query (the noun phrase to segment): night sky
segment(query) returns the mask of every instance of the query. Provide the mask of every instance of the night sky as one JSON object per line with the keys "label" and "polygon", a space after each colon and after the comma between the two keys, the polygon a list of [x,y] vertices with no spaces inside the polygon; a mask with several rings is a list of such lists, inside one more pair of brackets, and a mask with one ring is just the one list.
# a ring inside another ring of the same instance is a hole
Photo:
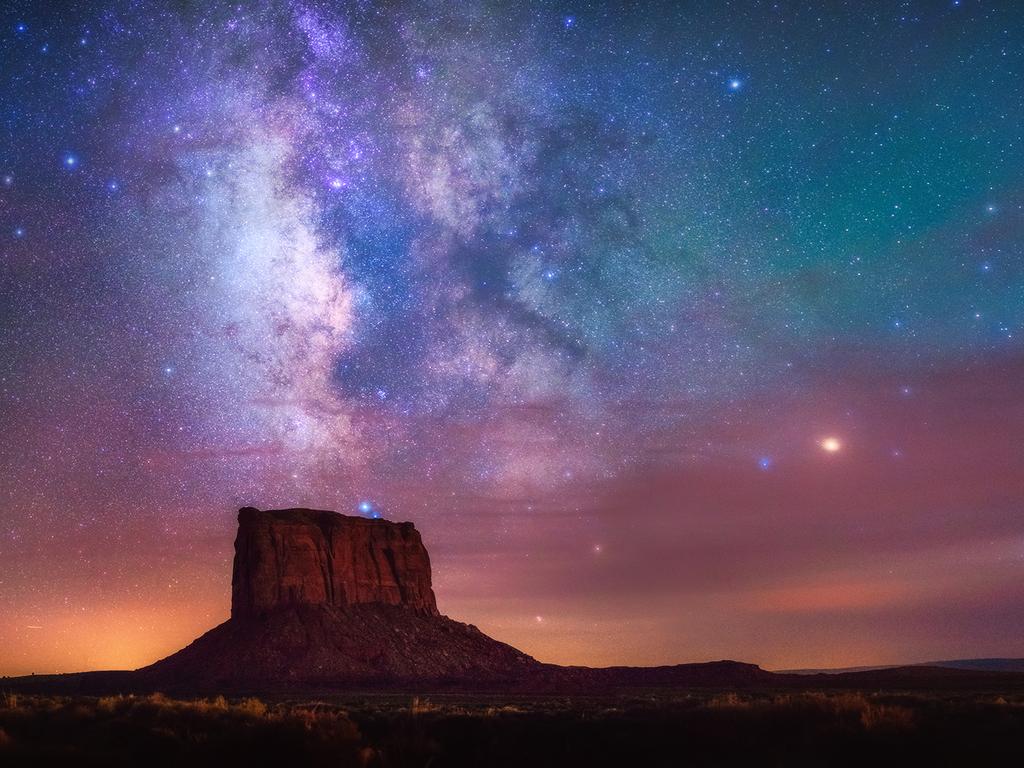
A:
{"label": "night sky", "polygon": [[0,30],[0,674],[137,667],[175,650],[227,617],[237,507],[306,506],[416,522],[431,553],[440,609],[548,662],[647,665],[734,657],[773,668],[889,663],[1024,653],[1024,8],[1012,2],[792,3],[402,3],[267,1],[255,3],[172,2],[4,3]]}

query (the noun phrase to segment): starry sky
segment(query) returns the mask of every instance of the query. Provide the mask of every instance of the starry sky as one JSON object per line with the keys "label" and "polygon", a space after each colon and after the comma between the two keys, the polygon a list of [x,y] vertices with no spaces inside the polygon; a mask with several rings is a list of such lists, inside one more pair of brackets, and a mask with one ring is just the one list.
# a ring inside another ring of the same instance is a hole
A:
{"label": "starry sky", "polygon": [[238,506],[306,506],[416,522],[432,555],[440,609],[548,662],[651,665],[732,657],[781,669],[1024,654],[1024,10],[1018,4],[961,0],[880,3],[712,2],[631,3],[539,2],[12,2],[0,19],[0,674],[137,667],[172,652],[228,616],[232,543]]}

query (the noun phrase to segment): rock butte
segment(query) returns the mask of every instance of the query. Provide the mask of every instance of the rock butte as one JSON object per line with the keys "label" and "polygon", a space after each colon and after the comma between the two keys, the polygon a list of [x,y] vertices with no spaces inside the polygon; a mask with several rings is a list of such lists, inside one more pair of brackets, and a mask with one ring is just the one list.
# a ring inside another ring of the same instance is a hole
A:
{"label": "rock butte", "polygon": [[521,679],[526,672],[545,667],[529,656],[480,632],[477,628],[439,615],[432,586],[429,556],[414,525],[308,509],[260,510],[247,506],[239,511],[233,568],[231,618],[180,651],[138,672],[155,686],[170,689],[259,689],[404,684],[424,682],[499,684]]}
{"label": "rock butte", "polygon": [[306,605],[329,605],[339,608],[372,603],[404,607],[424,615],[439,616],[432,587],[429,556],[413,524],[341,515],[333,512],[302,509],[267,511],[247,507],[240,510],[232,584],[232,618],[258,616],[283,606]]}
{"label": "rock butte", "polygon": [[678,684],[751,684],[773,676],[754,665],[724,662],[667,667],[594,669],[544,664],[468,625],[439,614],[432,586],[429,556],[414,525],[306,509],[260,510],[247,506],[239,511],[233,568],[231,618],[175,654],[135,672],[117,684],[138,689],[190,692],[333,690],[359,688],[442,688],[504,690],[573,690],[598,686]]}

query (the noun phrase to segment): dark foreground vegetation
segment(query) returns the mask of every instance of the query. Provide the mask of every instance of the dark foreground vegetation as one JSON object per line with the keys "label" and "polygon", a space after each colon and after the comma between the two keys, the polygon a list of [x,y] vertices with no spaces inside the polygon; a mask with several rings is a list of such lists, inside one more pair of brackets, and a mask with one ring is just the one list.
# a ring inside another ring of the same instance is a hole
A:
{"label": "dark foreground vegetation", "polygon": [[150,765],[341,766],[701,766],[1024,765],[1024,695],[826,692],[724,693],[690,691],[609,697],[544,698],[368,695],[310,701],[242,699],[173,700],[162,696],[61,697],[0,694],[0,765],[146,766]]}

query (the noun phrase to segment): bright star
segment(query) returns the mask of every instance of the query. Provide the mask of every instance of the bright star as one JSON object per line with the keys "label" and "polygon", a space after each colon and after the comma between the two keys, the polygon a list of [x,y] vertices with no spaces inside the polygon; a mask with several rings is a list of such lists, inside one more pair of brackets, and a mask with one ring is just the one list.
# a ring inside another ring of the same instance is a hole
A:
{"label": "bright star", "polygon": [[358,505],[359,511],[363,513],[368,513],[372,511],[372,506],[371,502],[367,501],[361,501]]}
{"label": "bright star", "polygon": [[772,467],[772,461],[770,457],[761,457],[758,462],[759,467],[763,470],[766,471]]}
{"label": "bright star", "polygon": [[838,453],[842,448],[842,443],[838,438],[831,436],[822,439],[819,444],[823,450],[829,453]]}
{"label": "bright star", "polygon": [[737,78],[732,78],[728,83],[729,89],[733,91],[737,91],[741,88],[743,84],[741,80]]}

